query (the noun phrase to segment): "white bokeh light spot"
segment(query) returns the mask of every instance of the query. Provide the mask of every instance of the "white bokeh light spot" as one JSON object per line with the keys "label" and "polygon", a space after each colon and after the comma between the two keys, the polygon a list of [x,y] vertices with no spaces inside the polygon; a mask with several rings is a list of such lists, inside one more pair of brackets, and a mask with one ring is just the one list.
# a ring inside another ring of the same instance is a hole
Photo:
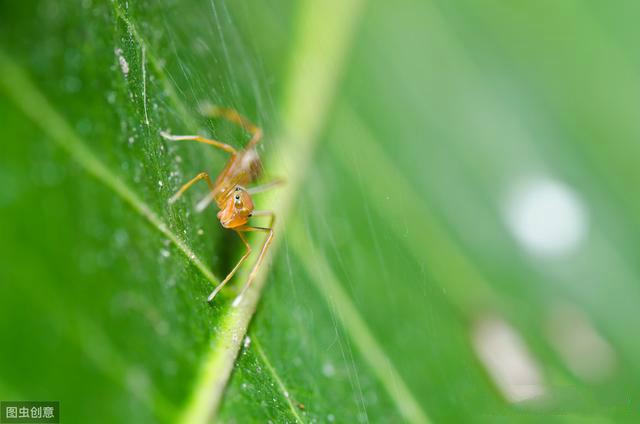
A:
{"label": "white bokeh light spot", "polygon": [[507,224],[514,237],[524,248],[532,253],[542,256],[555,256],[571,252],[585,239],[587,231],[587,215],[584,205],[574,190],[561,182],[546,178],[540,178],[517,185],[507,200],[505,211]]}

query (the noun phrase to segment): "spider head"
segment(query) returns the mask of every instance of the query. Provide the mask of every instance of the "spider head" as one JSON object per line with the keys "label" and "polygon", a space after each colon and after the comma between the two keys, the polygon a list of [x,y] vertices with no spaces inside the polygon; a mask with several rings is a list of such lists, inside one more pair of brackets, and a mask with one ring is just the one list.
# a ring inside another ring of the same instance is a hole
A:
{"label": "spider head", "polygon": [[224,228],[235,228],[243,225],[247,223],[254,209],[254,206],[250,195],[245,189],[239,186],[237,186],[228,193],[224,206],[218,213],[217,216]]}

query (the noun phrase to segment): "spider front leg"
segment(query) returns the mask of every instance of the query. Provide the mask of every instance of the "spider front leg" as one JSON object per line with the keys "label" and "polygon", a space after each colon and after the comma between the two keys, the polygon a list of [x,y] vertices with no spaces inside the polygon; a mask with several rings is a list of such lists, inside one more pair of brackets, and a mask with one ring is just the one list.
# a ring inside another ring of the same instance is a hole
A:
{"label": "spider front leg", "polygon": [[246,248],[246,252],[240,259],[236,265],[229,273],[225,278],[214,290],[209,296],[207,300],[208,302],[212,301],[219,292],[225,285],[233,276],[241,265],[247,258],[250,254],[252,250],[251,247],[245,237],[240,231],[235,231],[241,239],[244,244]]}
{"label": "spider front leg", "polygon": [[253,216],[271,216],[270,224],[270,228],[264,227],[244,226],[237,229],[237,231],[250,232],[257,231],[269,233],[262,246],[260,253],[252,270],[249,275],[248,279],[240,293],[233,302],[231,306],[237,307],[241,302],[245,293],[251,285],[264,259],[266,253],[273,240],[274,231],[273,230],[273,225],[275,221],[275,213],[271,211],[255,211]]}
{"label": "spider front leg", "polygon": [[175,203],[183,194],[183,193],[199,180],[204,179],[207,183],[211,192],[215,191],[215,187],[211,180],[209,176],[206,172],[201,172],[192,179],[183,185],[168,201],[169,205]]}
{"label": "spider front leg", "polygon": [[279,186],[285,183],[285,180],[282,178],[278,178],[276,179],[271,181],[257,186],[251,187],[247,189],[247,192],[251,195],[264,192],[270,190]]}
{"label": "spider front leg", "polygon": [[252,137],[245,147],[247,149],[254,147],[261,139],[263,134],[262,129],[254,124],[234,109],[205,103],[200,106],[200,110],[203,115],[210,118],[215,118],[219,117],[240,126],[251,133]]}
{"label": "spider front leg", "polygon": [[232,154],[232,155],[236,155],[237,153],[236,149],[229,145],[225,143],[216,140],[208,139],[198,135],[172,135],[164,131],[160,131],[160,135],[167,140],[174,141],[191,140],[210,145],[225,151]]}

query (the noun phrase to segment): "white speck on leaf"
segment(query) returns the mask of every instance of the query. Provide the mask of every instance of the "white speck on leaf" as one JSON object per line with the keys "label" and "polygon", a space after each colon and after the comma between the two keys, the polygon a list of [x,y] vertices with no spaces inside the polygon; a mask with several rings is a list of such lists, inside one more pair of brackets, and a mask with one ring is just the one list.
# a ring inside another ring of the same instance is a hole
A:
{"label": "white speck on leaf", "polygon": [[324,376],[329,377],[331,377],[335,375],[335,369],[332,363],[325,363],[323,366],[322,371]]}
{"label": "white speck on leaf", "polygon": [[233,302],[232,305],[234,308],[238,306],[241,302],[243,298],[241,294],[240,296],[236,297]]}
{"label": "white speck on leaf", "polygon": [[122,72],[125,77],[127,77],[129,72],[129,65],[125,58],[124,58],[122,49],[118,48],[117,47],[114,51],[118,59],[119,64]]}
{"label": "white speck on leaf", "polygon": [[571,252],[580,246],[587,236],[589,224],[587,210],[578,193],[565,183],[545,177],[541,177],[518,184],[505,202],[505,219],[508,226],[515,238],[527,251],[543,257],[552,257]]}
{"label": "white speck on leaf", "polygon": [[527,399],[531,399],[543,395],[546,391],[539,365],[527,347],[522,337],[505,321],[498,317],[490,316],[478,320],[475,324],[472,336],[473,345],[479,358],[498,387],[510,402],[520,402]]}
{"label": "white speck on leaf", "polygon": [[145,118],[145,122],[148,127],[149,125],[149,121],[147,109],[147,105],[146,84],[146,61],[145,48],[143,44],[142,49],[142,66],[143,88],[143,103]]}
{"label": "white speck on leaf", "polygon": [[615,372],[617,359],[614,349],[599,333],[595,326],[591,323],[587,315],[578,308],[572,305],[557,305],[551,311],[547,326],[547,332],[552,345],[556,350],[567,366],[574,374],[588,382],[593,383],[604,381]]}
{"label": "white speck on leaf", "polygon": [[246,336],[244,340],[243,345],[245,349],[249,347],[251,343],[251,340],[249,336]]}

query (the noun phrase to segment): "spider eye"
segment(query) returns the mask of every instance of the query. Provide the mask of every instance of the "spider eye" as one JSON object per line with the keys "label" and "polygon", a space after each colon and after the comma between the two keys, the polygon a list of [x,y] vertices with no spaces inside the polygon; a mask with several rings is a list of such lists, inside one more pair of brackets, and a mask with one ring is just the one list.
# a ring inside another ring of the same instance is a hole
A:
{"label": "spider eye", "polygon": [[235,189],[235,191],[240,191],[240,187],[237,186]]}
{"label": "spider eye", "polygon": [[236,200],[240,200],[240,196],[238,195],[236,195],[235,198]]}

